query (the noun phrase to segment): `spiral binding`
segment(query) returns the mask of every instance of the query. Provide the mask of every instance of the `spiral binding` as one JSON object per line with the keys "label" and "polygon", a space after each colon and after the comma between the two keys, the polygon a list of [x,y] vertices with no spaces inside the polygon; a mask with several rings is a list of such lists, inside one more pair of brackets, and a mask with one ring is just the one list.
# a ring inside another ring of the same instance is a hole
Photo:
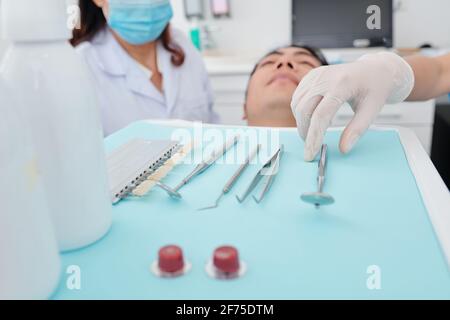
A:
{"label": "spiral binding", "polygon": [[178,152],[182,147],[181,145],[176,145],[169,150],[161,157],[154,163],[148,167],[148,169],[143,172],[133,180],[119,192],[115,196],[118,200],[122,200],[126,198],[132,194],[134,190],[138,187],[145,181],[153,174],[172,157],[174,153]]}

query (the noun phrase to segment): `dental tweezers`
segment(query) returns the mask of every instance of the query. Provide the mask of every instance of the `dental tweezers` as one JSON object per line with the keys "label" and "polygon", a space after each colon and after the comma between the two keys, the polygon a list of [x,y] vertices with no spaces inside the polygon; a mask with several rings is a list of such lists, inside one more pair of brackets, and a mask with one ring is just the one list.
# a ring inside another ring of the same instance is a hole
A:
{"label": "dental tweezers", "polygon": [[273,181],[278,171],[281,158],[284,148],[282,144],[279,149],[275,153],[263,166],[256,174],[247,188],[242,197],[236,196],[237,200],[241,203],[249,196],[263,178],[265,178],[263,183],[263,187],[258,197],[252,196],[257,203],[261,202],[273,183]]}

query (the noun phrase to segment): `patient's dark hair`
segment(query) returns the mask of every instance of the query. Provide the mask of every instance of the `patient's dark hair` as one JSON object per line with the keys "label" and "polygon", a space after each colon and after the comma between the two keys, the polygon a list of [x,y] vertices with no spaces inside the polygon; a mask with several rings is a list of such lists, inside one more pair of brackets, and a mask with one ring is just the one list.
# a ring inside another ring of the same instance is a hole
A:
{"label": "patient's dark hair", "polygon": [[[75,28],[73,31],[73,36],[70,42],[73,46],[77,46],[83,42],[92,40],[96,34],[106,27],[107,22],[103,13],[102,9],[97,6],[92,0],[79,0],[80,16],[80,29]],[[185,53],[181,47],[173,41],[170,30],[170,26],[168,25],[158,39],[162,42],[164,48],[171,53],[171,61],[173,65],[180,66],[184,63],[185,57]]]}

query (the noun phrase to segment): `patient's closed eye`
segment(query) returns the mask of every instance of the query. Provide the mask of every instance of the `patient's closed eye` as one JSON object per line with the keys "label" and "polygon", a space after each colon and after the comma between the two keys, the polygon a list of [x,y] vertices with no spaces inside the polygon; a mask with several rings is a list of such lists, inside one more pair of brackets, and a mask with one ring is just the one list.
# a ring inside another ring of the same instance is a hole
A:
{"label": "patient's closed eye", "polygon": [[263,67],[268,65],[272,65],[276,62],[272,60],[268,60],[263,62],[262,62],[260,66],[261,67]]}
{"label": "patient's closed eye", "polygon": [[303,60],[299,60],[295,62],[297,63],[295,64],[308,66],[313,68],[317,67],[312,62]]}

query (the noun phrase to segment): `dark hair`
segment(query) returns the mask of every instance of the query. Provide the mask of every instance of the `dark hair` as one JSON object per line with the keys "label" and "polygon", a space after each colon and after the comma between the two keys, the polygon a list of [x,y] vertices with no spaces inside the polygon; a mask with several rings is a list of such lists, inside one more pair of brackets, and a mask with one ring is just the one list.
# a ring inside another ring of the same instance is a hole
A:
{"label": "dark hair", "polygon": [[282,47],[280,47],[266,54],[260,59],[258,61],[255,65],[250,75],[245,95],[246,99],[248,95],[248,85],[249,85],[252,78],[252,77],[257,70],[260,63],[263,59],[278,51],[279,49],[290,48],[299,48],[307,50],[314,57],[324,66],[329,65],[329,64],[325,57],[321,51],[321,50],[307,45],[291,44],[293,45],[289,45]]}
{"label": "dark hair", "polygon": [[[106,27],[107,23],[106,19],[101,8],[100,8],[91,0],[79,0],[80,16],[80,28],[75,28],[73,31],[73,36],[70,42],[73,46],[77,46],[83,42],[92,40],[96,34]],[[170,25],[168,25],[158,39],[162,42],[164,48],[171,53],[171,61],[173,65],[180,66],[185,62],[185,54],[182,48],[172,40],[170,29]]]}

